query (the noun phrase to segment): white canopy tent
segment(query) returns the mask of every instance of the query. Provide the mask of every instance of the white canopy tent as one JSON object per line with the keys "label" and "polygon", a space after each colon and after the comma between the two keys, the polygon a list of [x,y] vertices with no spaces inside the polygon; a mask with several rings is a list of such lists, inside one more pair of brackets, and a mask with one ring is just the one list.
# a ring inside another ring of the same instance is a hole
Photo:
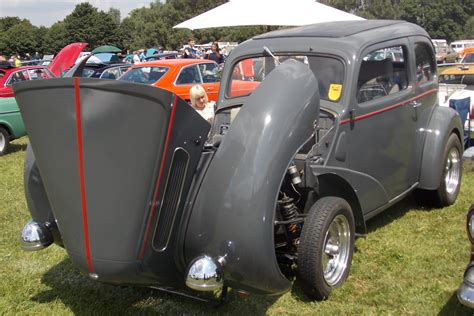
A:
{"label": "white canopy tent", "polygon": [[197,29],[236,26],[262,25],[283,26],[298,26],[324,22],[354,20],[365,20],[357,16],[334,8],[320,3],[314,0],[229,0],[228,2],[179,24],[174,26],[174,28],[187,28],[192,30]]}

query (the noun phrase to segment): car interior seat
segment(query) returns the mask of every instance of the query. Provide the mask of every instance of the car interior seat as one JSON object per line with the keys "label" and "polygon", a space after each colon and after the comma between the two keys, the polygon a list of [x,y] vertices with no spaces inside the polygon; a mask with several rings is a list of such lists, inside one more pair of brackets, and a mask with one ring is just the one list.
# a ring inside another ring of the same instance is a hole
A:
{"label": "car interior seat", "polygon": [[358,94],[357,98],[359,103],[365,102],[377,98],[393,93],[391,90],[392,86],[393,67],[392,62],[389,58],[378,61],[379,60],[374,60],[362,61],[358,79]]}

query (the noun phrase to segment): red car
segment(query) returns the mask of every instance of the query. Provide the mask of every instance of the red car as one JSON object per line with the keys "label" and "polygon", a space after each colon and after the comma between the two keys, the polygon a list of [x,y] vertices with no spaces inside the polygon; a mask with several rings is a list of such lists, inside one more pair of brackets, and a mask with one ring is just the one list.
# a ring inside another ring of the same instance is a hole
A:
{"label": "red car", "polygon": [[86,43],[72,43],[62,49],[48,66],[40,66],[36,65],[16,67],[7,62],[0,63],[0,97],[13,97],[12,85],[17,82],[28,80],[48,79],[58,76],[62,71],[71,67],[75,62],[80,53],[88,44]]}
{"label": "red car", "polygon": [[[220,76],[218,72],[218,66],[214,61],[199,59],[168,59],[164,60],[159,60],[141,63],[133,66],[123,75],[117,80],[129,81],[138,83],[149,84],[156,86],[174,93],[186,101],[190,101],[189,91],[192,86],[198,84],[202,85],[208,95],[209,100],[217,101],[218,95]],[[258,83],[249,81],[239,80],[234,80],[232,84],[232,96],[247,94],[254,90]]]}

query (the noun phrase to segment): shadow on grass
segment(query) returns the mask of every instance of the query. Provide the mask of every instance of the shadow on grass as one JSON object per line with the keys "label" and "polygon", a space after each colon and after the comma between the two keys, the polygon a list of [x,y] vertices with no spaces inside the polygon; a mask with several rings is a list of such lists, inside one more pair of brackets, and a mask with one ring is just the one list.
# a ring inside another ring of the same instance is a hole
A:
{"label": "shadow on grass", "polygon": [[461,304],[458,300],[456,290],[452,295],[449,300],[446,304],[441,310],[438,315],[473,315],[473,310]]}
{"label": "shadow on grass", "polygon": [[6,154],[6,155],[21,151],[25,151],[27,146],[27,144],[22,144],[10,143],[10,145],[7,153]]}
{"label": "shadow on grass", "polygon": [[69,259],[65,259],[44,274],[41,282],[51,288],[32,297],[33,301],[44,304],[49,304],[59,300],[76,315],[105,314],[200,314],[241,314],[264,315],[270,306],[276,301],[277,297],[253,295],[242,298],[235,291],[230,291],[226,303],[218,307],[211,303],[202,302],[191,298],[147,288],[111,285],[94,282],[77,270]]}

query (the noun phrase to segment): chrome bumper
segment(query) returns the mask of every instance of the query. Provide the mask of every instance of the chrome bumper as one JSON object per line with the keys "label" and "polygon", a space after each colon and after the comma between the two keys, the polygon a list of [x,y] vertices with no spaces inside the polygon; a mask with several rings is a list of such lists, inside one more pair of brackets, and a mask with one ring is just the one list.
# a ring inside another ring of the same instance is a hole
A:
{"label": "chrome bumper", "polygon": [[457,292],[457,295],[459,300],[462,304],[471,308],[474,308],[474,287],[470,285],[463,282],[459,288]]}

